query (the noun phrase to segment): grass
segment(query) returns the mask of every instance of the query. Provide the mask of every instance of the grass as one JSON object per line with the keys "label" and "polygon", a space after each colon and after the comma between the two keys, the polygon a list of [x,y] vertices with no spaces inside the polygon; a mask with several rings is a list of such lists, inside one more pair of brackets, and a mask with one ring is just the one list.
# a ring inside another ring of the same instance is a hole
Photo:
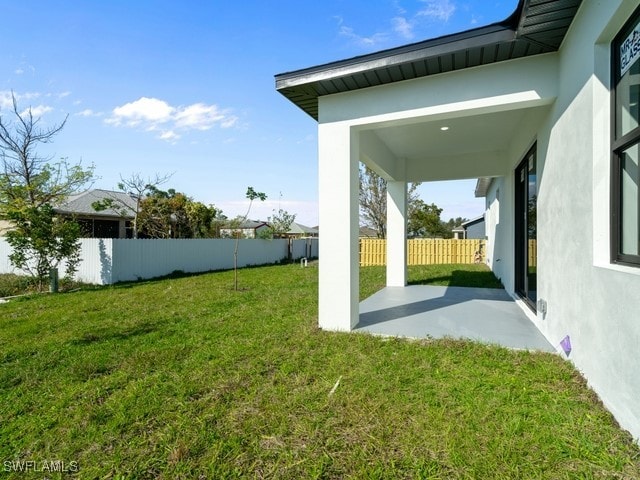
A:
{"label": "grass", "polygon": [[[408,284],[413,285],[428,285],[462,287],[491,288],[503,288],[502,284],[484,264],[443,264],[438,265],[411,266],[408,270]],[[384,286],[386,281],[385,272],[386,267],[368,267],[360,269],[360,296],[361,300],[371,295]]]}
{"label": "grass", "polygon": [[[240,272],[241,292],[233,292],[233,271],[20,299],[0,305],[0,467],[7,478],[43,478],[42,472],[16,473],[5,462],[33,461],[38,465],[57,460],[79,467],[77,472],[46,475],[50,478],[276,478],[589,479],[640,479],[639,449],[617,425],[573,367],[556,355],[509,350],[462,341],[408,341],[319,331],[317,324],[317,269],[290,265],[247,269]],[[375,290],[380,272],[362,269],[361,290]],[[427,281],[424,274],[411,270],[412,281]]]}
{"label": "grass", "polygon": [[[0,298],[9,297],[27,294],[38,293],[40,290],[37,280],[29,276],[12,274],[0,274]],[[81,284],[65,278],[59,279],[59,291],[67,291],[81,287]],[[49,287],[47,283],[45,292]]]}

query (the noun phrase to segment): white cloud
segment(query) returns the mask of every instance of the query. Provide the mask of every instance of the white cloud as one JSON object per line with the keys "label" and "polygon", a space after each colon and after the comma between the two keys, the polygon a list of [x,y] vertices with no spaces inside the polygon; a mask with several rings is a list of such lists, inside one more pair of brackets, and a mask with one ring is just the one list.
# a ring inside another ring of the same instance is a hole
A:
{"label": "white cloud", "polygon": [[368,47],[377,45],[387,40],[388,36],[386,33],[376,33],[370,36],[363,36],[355,33],[354,29],[345,25],[341,25],[339,30],[339,34],[351,40],[355,43],[361,46]]}
{"label": "white cloud", "polygon": [[27,73],[35,74],[35,69],[32,65],[28,65],[23,62],[22,62],[20,66],[19,66],[14,70],[14,74],[17,75],[23,75]]}
{"label": "white cloud", "polygon": [[401,6],[398,0],[394,0],[391,5],[397,14],[390,18],[388,27],[368,37],[360,34],[345,22],[341,16],[335,16],[338,26],[338,34],[348,39],[358,46],[366,48],[375,47],[396,40],[412,40],[417,36],[417,31],[432,27],[435,22],[446,22],[453,16],[457,9],[455,0],[420,0],[419,8],[409,11]]}
{"label": "white cloud", "polygon": [[85,109],[75,114],[76,116],[89,117],[99,117],[103,115],[103,113],[101,112],[94,112],[93,110],[89,109]]}
{"label": "white cloud", "polygon": [[17,100],[29,100],[39,98],[43,95],[42,94],[38,92],[27,92],[23,94],[14,93]]}
{"label": "white cloud", "polygon": [[[54,102],[70,96],[72,92],[52,93],[30,92],[19,92],[8,90],[0,90],[0,109],[13,110],[13,99],[14,97],[20,110],[20,115],[27,114],[30,110],[33,117],[40,117],[57,109],[46,103]],[[40,102],[35,105],[34,102]]]}
{"label": "white cloud", "polygon": [[399,15],[403,15],[408,12],[407,11],[399,2],[398,0],[394,0],[392,3],[392,5],[396,10]]}
{"label": "white cloud", "polygon": [[0,109],[3,109],[12,108],[12,101],[11,92],[9,91],[0,91]]}
{"label": "white cloud", "polygon": [[449,0],[422,0],[427,5],[417,13],[418,16],[424,16],[434,21],[448,21],[455,11],[457,7]]}
{"label": "white cloud", "polygon": [[208,130],[216,126],[223,128],[229,128],[237,124],[238,118],[214,104],[209,105],[202,103],[196,103],[191,105],[174,107],[167,102],[156,98],[141,97],[141,98],[113,109],[112,114],[105,122],[111,125],[138,128],[148,131],[160,131],[158,138],[169,141],[175,141],[182,136],[176,131]]}
{"label": "white cloud", "polygon": [[377,33],[370,36],[363,36],[356,33],[353,28],[346,25],[344,25],[344,19],[340,16],[334,16],[339,26],[339,35],[349,39],[360,46],[367,47],[374,46],[386,40],[388,35],[384,33]]}
{"label": "white cloud", "polygon": [[27,102],[33,99],[36,99],[42,96],[40,93],[33,92],[21,93],[9,90],[0,91],[0,108],[13,108],[12,100],[12,96],[15,98],[19,105],[27,100]]}
{"label": "white cloud", "polygon": [[225,112],[221,110],[215,105],[206,105],[201,103],[197,103],[178,110],[175,116],[175,123],[177,128],[191,128],[199,130],[207,130],[218,124],[223,128],[228,128],[234,125],[237,121],[237,117],[229,115]]}
{"label": "white cloud", "polygon": [[412,23],[407,20],[406,18],[402,17],[394,17],[392,20],[392,24],[395,32],[399,34],[402,37],[406,39],[412,39],[414,36],[413,31],[413,27]]}
{"label": "white cloud", "polygon": [[[31,113],[33,117],[40,117],[49,112],[53,111],[53,108],[49,106],[43,105],[39,105],[34,107],[30,107]],[[27,113],[29,109],[28,109],[21,113],[25,114]]]}
{"label": "white cloud", "polygon": [[170,130],[168,131],[164,131],[159,137],[160,139],[173,141],[174,140],[180,139],[180,135],[176,134],[174,131]]}
{"label": "white cloud", "polygon": [[133,102],[114,108],[112,117],[107,120],[108,123],[118,126],[137,126],[144,123],[154,125],[165,122],[170,121],[174,110],[167,102],[154,98],[143,97]]}

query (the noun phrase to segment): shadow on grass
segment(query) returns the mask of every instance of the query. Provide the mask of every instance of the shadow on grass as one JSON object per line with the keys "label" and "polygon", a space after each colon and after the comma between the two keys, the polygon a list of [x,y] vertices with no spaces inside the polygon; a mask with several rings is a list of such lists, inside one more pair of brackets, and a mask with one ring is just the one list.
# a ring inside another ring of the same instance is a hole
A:
{"label": "shadow on grass", "polygon": [[[196,277],[213,273],[233,272],[234,268],[230,268],[226,269],[220,269],[197,272],[185,272],[181,270],[175,270],[169,274],[150,278],[118,282],[110,285],[96,286],[99,288],[131,288],[138,285],[153,283],[166,280]],[[250,269],[255,269],[273,266],[279,266],[295,264],[299,262],[294,260],[292,261],[285,259],[281,261],[267,264],[249,265],[237,268],[239,272]],[[314,259],[309,261],[307,268],[317,268],[317,260]],[[240,287],[238,291],[242,290]]]}
{"label": "shadow on grass", "polygon": [[86,345],[111,340],[125,340],[134,337],[148,334],[159,330],[159,324],[151,323],[145,323],[131,328],[120,331],[108,331],[101,333],[96,333],[92,332],[84,334],[81,338],[72,340],[70,343],[74,345]]}

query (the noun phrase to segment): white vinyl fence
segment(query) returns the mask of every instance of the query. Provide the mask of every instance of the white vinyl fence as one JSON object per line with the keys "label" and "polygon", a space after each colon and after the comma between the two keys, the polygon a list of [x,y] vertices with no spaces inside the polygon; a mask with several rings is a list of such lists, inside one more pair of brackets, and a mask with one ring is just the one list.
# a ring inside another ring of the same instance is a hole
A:
{"label": "white vinyl fence", "polygon": [[[82,250],[81,259],[75,278],[83,282],[103,285],[167,275],[175,271],[192,272],[200,272],[229,269],[233,268],[235,239],[92,239],[81,239]],[[304,257],[311,258],[318,258],[318,238],[291,240],[291,241],[284,239],[263,240],[257,239],[240,239],[238,250],[238,267],[276,263],[289,258],[289,248],[291,248],[291,259],[296,260]],[[13,268],[9,261],[10,247],[4,239],[0,238],[0,273],[21,273]],[[60,268],[60,277],[65,275],[64,269]]]}

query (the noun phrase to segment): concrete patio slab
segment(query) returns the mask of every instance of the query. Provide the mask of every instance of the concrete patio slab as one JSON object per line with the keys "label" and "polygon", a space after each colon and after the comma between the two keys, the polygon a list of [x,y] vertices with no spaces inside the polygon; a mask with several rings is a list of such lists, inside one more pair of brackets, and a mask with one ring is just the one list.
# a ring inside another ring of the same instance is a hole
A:
{"label": "concrete patio slab", "polygon": [[539,350],[549,352],[556,351],[510,296],[504,290],[496,289],[413,285],[405,287],[386,287],[360,303],[360,313],[359,322],[354,330],[374,334],[415,338],[464,338],[515,349]]}

